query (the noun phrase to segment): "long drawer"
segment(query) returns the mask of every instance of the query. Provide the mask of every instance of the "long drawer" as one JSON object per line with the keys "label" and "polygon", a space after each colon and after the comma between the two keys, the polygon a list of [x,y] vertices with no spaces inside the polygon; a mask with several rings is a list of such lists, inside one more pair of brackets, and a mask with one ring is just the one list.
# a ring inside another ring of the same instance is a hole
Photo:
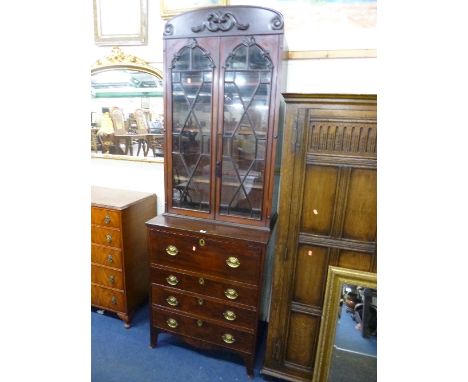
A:
{"label": "long drawer", "polygon": [[106,288],[91,284],[91,299],[92,305],[116,311],[124,311],[125,309],[124,293],[116,290]]}
{"label": "long drawer", "polygon": [[122,254],[120,249],[114,249],[109,247],[93,244],[91,246],[91,262],[94,263],[116,268],[122,269]]}
{"label": "long drawer", "polygon": [[92,225],[91,228],[91,237],[92,243],[108,246],[116,248],[121,248],[121,234],[120,230],[103,227]]}
{"label": "long drawer", "polygon": [[123,280],[123,276],[121,271],[92,264],[91,267],[91,282],[97,284],[113,288],[119,289],[123,289],[124,285]]}
{"label": "long drawer", "polygon": [[217,281],[205,276],[197,276],[186,274],[182,272],[155,266],[151,268],[151,282],[163,286],[167,286],[178,289],[211,296],[229,302],[253,307],[257,307],[258,293],[258,289],[255,287],[242,286],[235,282],[223,281]]}
{"label": "long drawer", "polygon": [[254,285],[258,284],[260,269],[260,255],[257,249],[241,243],[237,241],[235,246],[232,242],[226,242],[208,237],[201,238],[197,236],[185,235],[174,233],[169,234],[160,232],[154,230],[150,230],[150,251],[151,255],[150,260],[152,263],[203,272],[232,280],[236,280],[246,282]]}
{"label": "long drawer", "polygon": [[176,312],[153,307],[152,314],[152,321],[154,326],[167,331],[203,340],[210,343],[248,353],[254,352],[254,335],[252,334],[230,328],[227,328],[209,321],[203,320],[186,315],[180,314]]}
{"label": "long drawer", "polygon": [[188,312],[203,319],[214,319],[220,321],[221,324],[225,323],[241,327],[246,330],[252,331],[256,324],[256,312],[253,310],[244,309],[227,304],[222,303],[206,297],[202,295],[192,295],[170,288],[166,288],[152,284],[152,303],[163,307],[170,308],[183,312]]}
{"label": "long drawer", "polygon": [[104,226],[116,228],[121,228],[121,221],[120,212],[109,209],[98,207],[91,207],[91,224],[99,225]]}

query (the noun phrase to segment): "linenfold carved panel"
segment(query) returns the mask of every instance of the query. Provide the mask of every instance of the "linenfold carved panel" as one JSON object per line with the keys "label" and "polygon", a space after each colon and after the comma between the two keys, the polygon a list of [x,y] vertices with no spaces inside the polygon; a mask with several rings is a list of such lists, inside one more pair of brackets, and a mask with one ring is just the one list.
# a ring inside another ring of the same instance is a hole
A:
{"label": "linenfold carved panel", "polygon": [[309,123],[309,140],[307,144],[307,151],[311,152],[328,153],[365,156],[376,156],[376,124],[372,123],[348,121],[323,121],[311,120]]}

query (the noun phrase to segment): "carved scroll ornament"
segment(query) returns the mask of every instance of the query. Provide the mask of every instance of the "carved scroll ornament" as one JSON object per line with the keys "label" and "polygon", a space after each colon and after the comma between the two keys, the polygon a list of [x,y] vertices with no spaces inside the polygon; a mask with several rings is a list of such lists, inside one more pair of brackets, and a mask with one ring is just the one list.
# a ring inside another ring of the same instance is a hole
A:
{"label": "carved scroll ornament", "polygon": [[207,29],[212,32],[222,31],[225,32],[231,30],[234,26],[241,30],[245,30],[249,28],[249,24],[242,24],[238,22],[236,18],[232,13],[228,12],[224,13],[218,12],[213,12],[209,14],[207,21],[197,26],[192,27],[191,30],[196,33],[203,31]]}

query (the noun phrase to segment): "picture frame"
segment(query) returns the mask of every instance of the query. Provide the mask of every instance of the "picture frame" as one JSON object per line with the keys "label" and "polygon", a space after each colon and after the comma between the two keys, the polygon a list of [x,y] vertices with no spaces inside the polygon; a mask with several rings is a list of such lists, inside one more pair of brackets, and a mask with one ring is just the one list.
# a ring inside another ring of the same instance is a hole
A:
{"label": "picture frame", "polygon": [[332,362],[332,357],[335,341],[336,328],[339,320],[340,301],[342,290],[344,285],[355,285],[377,290],[377,274],[370,272],[360,271],[339,267],[329,266],[328,270],[326,287],[317,350],[314,368],[313,379],[314,382],[326,382],[331,372]]}
{"label": "picture frame", "polygon": [[229,0],[170,0],[160,0],[160,12],[161,18],[166,20],[172,18],[172,17],[184,12],[204,7],[217,6],[224,6],[229,5]]}
{"label": "picture frame", "polygon": [[93,0],[94,26],[95,45],[100,46],[133,45],[146,45],[148,34],[148,0],[128,1],[98,0]]}

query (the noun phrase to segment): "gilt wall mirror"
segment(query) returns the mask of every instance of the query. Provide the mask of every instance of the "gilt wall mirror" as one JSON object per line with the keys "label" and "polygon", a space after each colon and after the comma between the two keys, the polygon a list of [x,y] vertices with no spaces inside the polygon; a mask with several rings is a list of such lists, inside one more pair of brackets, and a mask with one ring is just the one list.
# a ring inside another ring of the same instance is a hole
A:
{"label": "gilt wall mirror", "polygon": [[92,157],[157,162],[162,162],[164,154],[163,87],[163,79],[162,72],[141,59],[134,56],[123,53],[120,48],[114,47],[108,57],[96,61],[91,70],[91,151]]}
{"label": "gilt wall mirror", "polygon": [[313,382],[336,382],[340,381],[355,382],[364,382],[377,381],[377,274],[329,266],[324,305],[313,378]]}

